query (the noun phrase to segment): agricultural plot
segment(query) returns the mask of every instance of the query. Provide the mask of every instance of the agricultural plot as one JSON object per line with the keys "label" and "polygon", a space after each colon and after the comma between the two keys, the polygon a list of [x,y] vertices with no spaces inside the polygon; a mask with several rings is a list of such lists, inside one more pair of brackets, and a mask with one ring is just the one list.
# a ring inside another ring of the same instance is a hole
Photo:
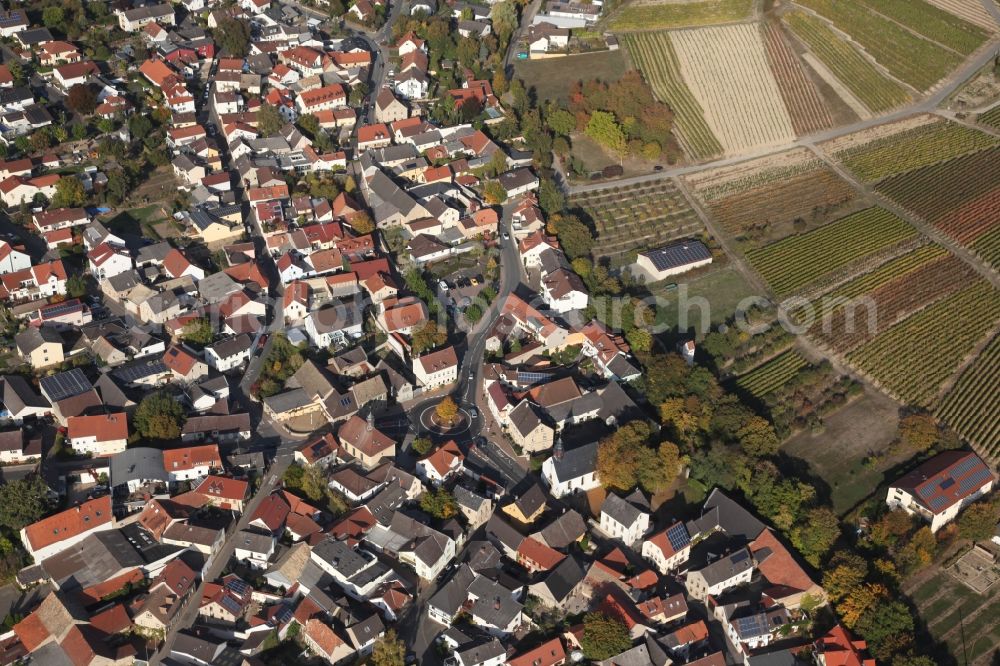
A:
{"label": "agricultural plot", "polygon": [[947,645],[949,652],[953,655],[959,655],[962,660],[954,663],[966,663],[977,666],[985,666],[991,663],[993,652],[1000,644],[1000,627],[996,623],[996,618],[1000,613],[1000,586],[994,585],[983,594],[978,594],[948,572],[939,570],[923,577],[923,581],[909,594],[917,607],[920,618],[933,638]]}
{"label": "agricultural plot", "polygon": [[[962,55],[927,39],[921,38],[895,22],[872,11],[855,0],[796,0],[799,4],[812,10],[829,20],[834,26],[851,37],[878,63],[885,67],[892,76],[920,91],[925,91],[959,65],[963,59]],[[905,0],[916,2],[920,0]]]}
{"label": "agricultural plot", "polygon": [[1000,266],[1000,227],[996,227],[981,236],[971,247],[981,258],[992,266]]}
{"label": "agricultural plot", "polygon": [[778,297],[782,298],[829,281],[849,267],[857,267],[852,274],[893,248],[904,242],[915,239],[918,234],[914,228],[890,212],[873,206],[807,233],[790,237],[776,243],[748,252],[746,256],[751,265],[758,271]]}
{"label": "agricultural plot", "polygon": [[701,0],[686,2],[650,2],[646,1],[634,2],[624,7],[610,20],[609,27],[613,30],[623,32],[712,25],[738,21],[745,19],[750,16],[753,8],[753,0]]}
{"label": "agricultural plot", "polygon": [[977,121],[982,124],[996,129],[1000,129],[1000,104],[979,115]]}
{"label": "agricultural plot", "polygon": [[[911,98],[906,89],[898,83],[885,76],[867,59],[819,18],[801,11],[787,13],[784,19],[797,37],[808,47],[811,52],[830,72],[841,86],[867,110],[867,115],[882,113],[908,102]],[[849,98],[844,101],[854,106]]]}
{"label": "agricultural plot", "polygon": [[935,226],[959,243],[971,247],[996,266],[998,239],[996,233],[1000,226],[1000,170],[996,166],[1000,157],[1000,146],[969,154],[885,179],[876,186],[878,191]]}
{"label": "agricultural plot", "polygon": [[936,122],[928,123],[834,153],[834,157],[865,182],[874,182],[888,176],[899,174],[996,145],[1000,140],[989,134],[943,119]]}
{"label": "agricultural plot", "polygon": [[832,126],[833,121],[819,93],[804,71],[801,63],[789,46],[781,30],[777,25],[771,24],[764,28],[766,50],[770,67],[776,79],[796,135],[809,134]]}
{"label": "agricultural plot", "polygon": [[913,268],[906,261],[894,260],[888,270],[877,269],[884,277],[896,271],[904,271],[901,275],[865,293],[848,305],[835,309],[828,318],[818,320],[810,330],[811,334],[829,347],[841,353],[845,353],[867,342],[914,312],[951,295],[977,279],[977,274],[968,264],[951,254],[947,254]]}
{"label": "agricultural plot", "polygon": [[989,32],[995,32],[998,27],[992,16],[985,9],[979,0],[928,0],[931,4]]}
{"label": "agricultural plot", "polygon": [[964,55],[969,55],[978,49],[988,38],[991,31],[978,26],[923,0],[859,0],[861,4],[927,38]]}
{"label": "agricultural plot", "polygon": [[1000,459],[1000,419],[996,419],[1000,411],[1000,336],[997,336],[963,372],[953,388],[946,395],[937,411],[937,415],[964,438],[969,441],[978,452],[992,460]]}
{"label": "agricultural plot", "polygon": [[623,41],[631,57],[641,71],[659,100],[669,105],[674,112],[679,141],[694,159],[704,159],[720,154],[723,148],[705,120],[703,109],[682,78],[676,55],[666,32],[623,34]]}
{"label": "agricultural plot", "polygon": [[796,350],[792,349],[783,353],[742,376],[736,382],[737,386],[757,398],[762,399],[788,382],[803,368],[809,364],[808,360]]}
{"label": "agricultural plot", "polygon": [[820,166],[791,176],[772,185],[765,185],[746,192],[715,200],[707,204],[707,208],[724,229],[747,249],[779,240],[801,230],[822,225],[829,220],[831,212],[840,209],[842,205],[855,199],[856,191],[829,168]]}
{"label": "agricultural plot", "polygon": [[933,403],[942,385],[955,371],[963,360],[987,334],[995,328],[1000,318],[1000,295],[986,280],[979,280],[951,297],[937,302],[905,319],[849,354],[848,360],[875,380],[885,389],[912,405],[926,407]]}
{"label": "agricultural plot", "polygon": [[756,24],[732,25],[671,32],[669,36],[675,51],[682,76],[704,112],[705,120],[728,154],[737,154],[750,149],[785,144],[796,135],[776,81],[770,69],[761,34]]}
{"label": "agricultural plot", "polygon": [[591,221],[598,235],[594,251],[595,257],[608,257],[615,268],[634,261],[634,252],[658,246],[679,238],[700,236],[705,230],[693,209],[689,206],[682,193],[669,180],[651,183],[586,193],[570,199],[569,206],[581,210]]}

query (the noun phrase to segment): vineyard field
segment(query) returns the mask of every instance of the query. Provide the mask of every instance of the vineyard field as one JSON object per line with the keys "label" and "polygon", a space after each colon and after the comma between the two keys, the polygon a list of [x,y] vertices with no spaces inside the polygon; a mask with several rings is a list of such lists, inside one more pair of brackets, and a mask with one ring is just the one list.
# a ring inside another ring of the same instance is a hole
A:
{"label": "vineyard field", "polygon": [[622,8],[610,21],[609,28],[620,32],[703,26],[739,21],[748,18],[753,8],[753,0],[696,0],[687,2],[634,2]]}
{"label": "vineyard field", "polygon": [[848,355],[848,360],[904,401],[919,407],[927,407],[932,404],[943,383],[953,374],[963,360],[1000,321],[1000,295],[986,280],[979,280],[951,297],[937,302],[905,319]]}
{"label": "vineyard field", "polygon": [[973,250],[992,266],[996,267],[1000,267],[1000,225],[990,231],[979,238],[972,246]]}
{"label": "vineyard field", "polygon": [[792,141],[795,133],[776,80],[770,69],[760,30],[756,24],[738,24],[672,32],[668,36],[672,43],[683,78],[704,112],[704,118],[727,154],[738,154],[751,149],[780,145]]}
{"label": "vineyard field", "polygon": [[910,314],[956,292],[978,279],[974,269],[954,255],[949,254],[910,270],[880,287],[868,292],[856,303],[857,307],[838,307],[828,319],[817,320],[809,333],[834,350],[843,353],[862,345]]}
{"label": "vineyard field", "polygon": [[904,221],[888,211],[875,207],[862,210],[807,233],[790,237],[768,246],[750,251],[746,256],[753,268],[758,271],[778,297],[786,297],[820,281],[841,269],[875,255],[891,246],[916,237],[917,231]]}
{"label": "vineyard field", "polygon": [[707,206],[712,215],[726,231],[748,247],[776,241],[795,233],[799,226],[811,227],[820,226],[829,220],[830,212],[838,210],[842,205],[855,199],[856,193],[854,189],[831,170],[824,167],[797,174],[773,185],[766,185],[747,192],[712,201]]}
{"label": "vineyard field", "polygon": [[977,119],[979,123],[996,129],[1000,129],[1000,105],[998,105],[985,112],[980,114]]}
{"label": "vineyard field", "polygon": [[800,370],[808,365],[808,361],[795,349],[785,352],[759,366],[753,370],[737,379],[736,383],[738,387],[760,400],[786,383],[797,374]]}
{"label": "vineyard field", "polygon": [[989,32],[948,12],[922,0],[860,0],[860,3],[908,28],[924,37],[965,55],[969,55],[978,49],[989,37]]}
{"label": "vineyard field", "polygon": [[608,257],[615,268],[634,261],[634,251],[659,246],[681,237],[696,237],[705,232],[704,227],[677,187],[670,180],[585,193],[571,198],[568,203],[570,208],[580,210],[592,223],[597,233],[594,251],[595,258]]}
{"label": "vineyard field", "polygon": [[796,135],[805,135],[833,126],[833,121],[818,91],[806,74],[801,63],[788,44],[781,28],[774,24],[765,27],[765,44],[771,69],[775,76]]}
{"label": "vineyard field", "polygon": [[1000,147],[983,150],[885,179],[875,187],[879,192],[921,217],[961,244],[974,246],[983,238],[983,243],[978,250],[984,257],[992,254],[989,249],[992,240],[995,246],[994,232],[1000,228],[1000,171],[997,167],[1000,151]]}
{"label": "vineyard field", "polygon": [[927,90],[959,65],[964,60],[962,56],[931,41],[918,37],[900,25],[871,11],[854,0],[796,0],[798,4],[813,10],[827,19],[837,28],[851,37],[895,78],[921,91]]}
{"label": "vineyard field", "polygon": [[937,122],[925,124],[835,153],[834,157],[865,182],[873,182],[889,176],[909,171],[996,145],[1000,140],[993,136],[957,123],[943,120]]}
{"label": "vineyard field", "polygon": [[944,397],[936,414],[972,444],[980,454],[994,461],[1000,458],[1000,419],[995,418],[1000,412],[1000,335],[998,335],[986,347],[972,364],[964,370],[952,390]]}
{"label": "vineyard field", "polygon": [[882,113],[906,103],[912,98],[904,87],[884,75],[849,43],[843,39],[820,19],[805,12],[797,11],[784,15],[787,24],[817,58],[826,66],[842,85],[873,113]]}
{"label": "vineyard field", "polygon": [[998,27],[992,16],[983,6],[980,0],[928,0],[931,4],[989,32],[995,32]]}
{"label": "vineyard field", "polygon": [[695,159],[703,159],[722,154],[723,148],[705,120],[703,109],[682,78],[676,55],[666,32],[623,34],[623,42],[636,65],[650,85],[656,98],[672,107],[680,140],[688,153]]}
{"label": "vineyard field", "polygon": [[738,164],[712,168],[686,175],[683,179],[697,191],[700,198],[706,202],[758,188],[821,166],[823,162],[806,148],[797,148],[790,150],[740,162]]}

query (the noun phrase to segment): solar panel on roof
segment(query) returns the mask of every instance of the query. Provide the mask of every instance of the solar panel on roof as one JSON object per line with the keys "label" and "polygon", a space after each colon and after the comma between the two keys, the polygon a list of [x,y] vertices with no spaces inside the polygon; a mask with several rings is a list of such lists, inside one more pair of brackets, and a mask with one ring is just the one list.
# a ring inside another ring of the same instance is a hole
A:
{"label": "solar panel on roof", "polygon": [[69,371],[42,378],[40,382],[40,386],[51,401],[55,402],[84,393],[93,387],[79,367]]}
{"label": "solar panel on roof", "polygon": [[165,364],[160,361],[154,361],[154,362],[135,364],[124,366],[114,371],[114,375],[124,381],[131,383],[153,375],[166,373],[168,370]]}
{"label": "solar panel on roof", "polygon": [[519,371],[517,375],[518,382],[522,384],[531,384],[542,383],[550,379],[552,376],[546,373],[523,371]]}
{"label": "solar panel on roof", "polygon": [[245,595],[250,588],[249,584],[244,581],[235,579],[227,582],[227,587],[231,590],[236,594],[241,596]]}
{"label": "solar panel on roof", "polygon": [[984,467],[981,467],[960,481],[958,490],[960,494],[965,494],[977,488],[986,482],[991,478],[991,474],[989,470]]}
{"label": "solar panel on roof", "polygon": [[737,619],[737,623],[738,633],[743,637],[750,637],[763,635],[769,632],[765,623],[765,617],[761,614],[750,616]]}
{"label": "solar panel on roof", "polygon": [[955,479],[950,477],[942,481],[940,485],[940,490],[946,490],[955,484]]}
{"label": "solar panel on roof", "polygon": [[650,260],[656,269],[660,271],[681,266],[711,258],[711,254],[707,247],[699,241],[685,241],[644,253]]}
{"label": "solar panel on roof", "polygon": [[970,456],[955,465],[950,472],[952,476],[957,477],[961,476],[967,473],[980,463],[979,459],[975,456]]}
{"label": "solar panel on roof", "polygon": [[929,507],[932,511],[937,512],[946,507],[949,502],[949,498],[945,496],[940,496],[940,495],[931,498],[928,503]]}
{"label": "solar panel on roof", "polygon": [[666,535],[671,546],[675,552],[680,550],[690,543],[690,538],[686,529],[682,523],[678,523],[668,529]]}

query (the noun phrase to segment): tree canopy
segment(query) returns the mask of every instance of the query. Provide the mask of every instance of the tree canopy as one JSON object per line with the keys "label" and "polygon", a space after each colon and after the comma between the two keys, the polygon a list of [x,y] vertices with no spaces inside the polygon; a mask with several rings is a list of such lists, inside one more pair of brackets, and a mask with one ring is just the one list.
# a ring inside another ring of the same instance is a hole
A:
{"label": "tree canopy", "polygon": [[373,666],[404,666],[405,660],[405,646],[402,640],[398,638],[395,630],[390,628],[385,633],[375,644],[372,653],[372,662]]}
{"label": "tree canopy", "polygon": [[16,532],[27,525],[39,520],[51,509],[52,505],[48,495],[49,489],[46,483],[38,475],[32,475],[27,477],[7,482],[0,485],[0,525]]}
{"label": "tree canopy", "polygon": [[250,31],[248,22],[233,18],[224,18],[212,34],[222,50],[232,56],[243,57],[248,54],[250,42]]}
{"label": "tree canopy", "polygon": [[420,508],[435,518],[445,520],[456,515],[458,510],[454,496],[447,490],[442,487],[435,490],[429,490],[423,493],[420,497]]}
{"label": "tree canopy", "polygon": [[585,656],[592,661],[604,660],[627,650],[632,647],[632,641],[626,626],[622,621],[598,612],[593,612],[586,615],[583,622],[584,628],[581,644]]}
{"label": "tree canopy", "polygon": [[135,429],[144,439],[165,440],[172,440],[180,437],[182,427],[186,419],[183,406],[171,395],[164,391],[158,391],[145,396],[138,405],[132,420]]}

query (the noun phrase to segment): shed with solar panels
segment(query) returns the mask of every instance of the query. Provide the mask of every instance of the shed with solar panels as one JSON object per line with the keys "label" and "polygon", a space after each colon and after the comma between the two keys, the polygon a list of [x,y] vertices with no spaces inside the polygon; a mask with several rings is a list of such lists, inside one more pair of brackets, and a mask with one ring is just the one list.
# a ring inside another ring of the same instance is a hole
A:
{"label": "shed with solar panels", "polygon": [[712,263],[713,258],[710,250],[702,241],[689,239],[675,242],[663,247],[648,250],[638,253],[634,268],[636,273],[645,277],[647,282],[656,282]]}
{"label": "shed with solar panels", "polygon": [[899,508],[930,523],[931,530],[935,532],[956,518],[962,509],[989,492],[997,479],[987,464],[975,452],[954,450],[944,452],[928,460],[892,484],[887,491],[886,504],[892,508]]}

